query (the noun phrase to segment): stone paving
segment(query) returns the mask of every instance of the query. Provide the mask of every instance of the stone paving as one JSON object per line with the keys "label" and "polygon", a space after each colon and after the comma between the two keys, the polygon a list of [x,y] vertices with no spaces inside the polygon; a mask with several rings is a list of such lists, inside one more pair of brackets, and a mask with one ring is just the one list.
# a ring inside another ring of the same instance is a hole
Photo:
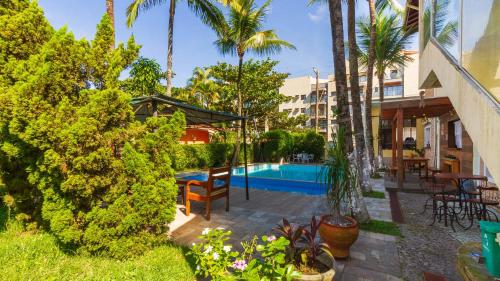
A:
{"label": "stone paving", "polygon": [[[457,251],[461,244],[467,242],[480,241],[480,232],[478,227],[474,226],[468,230],[464,230],[460,226],[456,226],[456,233],[449,226],[445,227],[443,223],[436,222],[433,226],[430,226],[432,219],[432,210],[428,209],[425,213],[422,214],[424,204],[429,197],[424,194],[419,194],[413,193],[418,189],[416,179],[410,179],[410,183],[406,182],[405,187],[409,185],[412,193],[400,192],[398,194],[405,222],[399,226],[405,238],[398,241],[397,246],[401,262],[403,277],[406,280],[422,280],[423,272],[429,272],[445,276],[449,280],[461,280],[457,273],[456,264],[456,259]],[[390,186],[394,184],[387,181],[386,185]]]}
{"label": "stone paving", "polygon": [[[327,205],[323,196],[308,196],[299,194],[250,189],[250,201],[245,200],[244,189],[238,188],[231,188],[230,211],[225,213],[224,200],[218,200],[213,203],[211,221],[207,221],[203,216],[204,210],[204,204],[192,202],[192,212],[189,217],[184,214],[183,206],[178,206],[176,219],[171,225],[171,235],[173,240],[180,244],[189,245],[197,241],[204,227],[223,227],[233,232],[231,244],[238,248],[239,242],[249,239],[254,235],[260,236],[271,233],[272,229],[285,217],[294,223],[307,224],[313,215],[319,215],[327,213]],[[351,258],[344,261],[336,261],[337,274],[334,280],[401,280],[402,275],[399,261],[397,243],[398,238],[391,236],[361,231],[359,239],[351,249]],[[373,218],[390,221],[390,211],[388,199],[375,199],[371,198],[366,201],[370,213]],[[376,190],[383,190],[383,181],[375,182]]]}

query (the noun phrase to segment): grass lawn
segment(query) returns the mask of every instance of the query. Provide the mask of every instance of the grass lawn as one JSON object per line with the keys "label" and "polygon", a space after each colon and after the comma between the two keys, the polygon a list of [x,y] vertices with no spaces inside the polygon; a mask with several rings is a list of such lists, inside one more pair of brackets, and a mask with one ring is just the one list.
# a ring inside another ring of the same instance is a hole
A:
{"label": "grass lawn", "polygon": [[17,227],[13,226],[6,230],[4,226],[4,220],[1,220],[0,241],[0,280],[195,280],[193,265],[186,258],[186,248],[173,245],[166,245],[154,249],[142,256],[129,260],[122,261],[106,258],[81,256],[66,254],[58,247],[55,239],[47,233],[41,233],[33,234],[19,231]]}
{"label": "grass lawn", "polygon": [[383,221],[377,220],[372,220],[368,223],[364,223],[360,224],[360,229],[367,231],[372,232],[390,235],[399,237],[403,237],[399,228],[396,223],[392,222]]}
{"label": "grass lawn", "polygon": [[385,197],[385,193],[380,191],[373,191],[369,192],[363,192],[363,196],[366,197],[376,198],[380,199],[384,199]]}

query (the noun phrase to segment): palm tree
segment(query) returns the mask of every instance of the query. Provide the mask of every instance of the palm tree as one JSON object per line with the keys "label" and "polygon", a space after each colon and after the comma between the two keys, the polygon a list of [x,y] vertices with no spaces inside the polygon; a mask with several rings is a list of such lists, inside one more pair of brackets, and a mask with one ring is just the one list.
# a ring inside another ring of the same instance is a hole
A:
{"label": "palm tree", "polygon": [[[233,0],[229,5],[229,11],[224,21],[221,21],[219,25],[214,28],[219,39],[214,43],[222,54],[237,55],[239,61],[238,65],[237,90],[237,102],[238,114],[242,115],[242,104],[241,81],[243,73],[243,61],[246,53],[253,53],[259,55],[266,55],[280,52],[284,48],[296,49],[293,45],[286,41],[280,39],[277,35],[274,30],[264,30],[263,24],[268,14],[268,8],[272,0],[266,1],[261,7],[257,7],[254,0]],[[241,130],[241,120],[238,129],[238,138],[233,159],[233,165],[237,164],[240,146]]]}
{"label": "palm tree", "polygon": [[[332,38],[332,49],[334,64],[335,83],[337,95],[337,122],[339,127],[338,131],[344,135],[344,139],[346,151],[348,153],[352,152],[353,148],[351,122],[348,99],[348,93],[345,57],[345,50],[343,26],[341,0],[309,0],[309,5],[316,3],[323,3],[327,2],[329,7],[330,19]],[[356,217],[360,222],[365,222],[370,220],[370,217],[363,199],[361,188],[357,183],[353,196],[354,196],[358,205]],[[355,47],[355,41],[350,41],[349,44],[354,43]],[[354,50],[354,57],[358,53]],[[354,14],[350,15],[354,18]]]}
{"label": "palm tree", "polygon": [[188,88],[190,91],[192,96],[197,98],[202,106],[209,108],[215,103],[219,100],[219,95],[217,91],[216,83],[212,79],[211,68],[204,68],[196,67],[193,72],[193,76],[188,80]]}
{"label": "palm tree", "polygon": [[[405,31],[401,25],[397,14],[386,15],[382,13],[378,13],[376,17],[376,28],[375,53],[374,63],[379,84],[379,92],[380,102],[384,102],[384,80],[386,69],[393,67],[402,67],[408,62],[413,60],[404,51],[406,47],[410,44],[411,34],[409,31]],[[366,65],[368,58],[366,51],[369,49],[371,38],[371,25],[370,20],[365,19],[359,22],[358,26],[361,48],[364,52],[360,60]],[[380,139],[381,135],[381,128],[380,124],[381,120],[379,117],[379,158],[381,159],[382,152]]]}
{"label": "palm tree", "polygon": [[[202,21],[203,22],[213,27],[217,26],[219,22],[224,18],[220,11],[211,0],[186,0],[187,4]],[[173,72],[172,68],[173,44],[173,40],[174,24],[176,5],[177,0],[170,0],[169,5],[168,41],[167,68],[167,96],[171,96],[172,90],[172,80]],[[135,0],[127,7],[127,24],[130,28],[136,20],[140,12],[148,10],[155,6],[160,5],[167,2],[167,0]],[[227,4],[231,0],[219,0],[220,3]]]}
{"label": "palm tree", "polygon": [[347,0],[348,16],[347,22],[348,26],[349,69],[350,74],[349,77],[351,91],[352,109],[352,119],[354,131],[354,137],[356,146],[355,153],[356,158],[359,184],[364,188],[362,189],[368,188],[364,191],[369,191],[369,185],[364,185],[364,173],[365,143],[363,122],[361,105],[358,66],[358,49],[356,41],[356,31],[355,0]]}
{"label": "palm tree", "polygon": [[113,31],[113,39],[110,45],[110,49],[114,49],[115,45],[115,28],[114,9],[114,0],[106,0],[106,10],[111,22],[112,27]]}
{"label": "palm tree", "polygon": [[374,165],[374,156],[373,137],[372,114],[372,105],[373,83],[374,63],[375,53],[376,31],[376,24],[375,15],[376,13],[374,0],[368,0],[369,7],[370,29],[370,41],[369,46],[367,50],[367,82],[365,98],[365,122],[366,142],[366,146],[369,164],[370,164],[370,169],[373,169]]}
{"label": "palm tree", "polygon": [[353,148],[352,135],[351,121],[349,109],[347,80],[346,69],[344,36],[342,14],[341,0],[308,0],[308,6],[310,6],[317,3],[322,4],[328,3],[329,9],[332,38],[332,49],[334,64],[335,84],[337,96],[337,104],[338,124],[341,129],[342,127],[345,134],[344,139],[346,143],[347,152],[352,152]]}

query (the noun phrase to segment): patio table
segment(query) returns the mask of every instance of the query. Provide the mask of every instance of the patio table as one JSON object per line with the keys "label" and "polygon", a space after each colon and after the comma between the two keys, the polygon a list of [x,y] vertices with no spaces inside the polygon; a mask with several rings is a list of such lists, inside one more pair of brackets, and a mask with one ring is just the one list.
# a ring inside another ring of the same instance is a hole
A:
{"label": "patio table", "polygon": [[[472,206],[467,207],[467,193],[464,187],[464,183],[469,180],[474,180],[487,181],[487,177],[479,175],[475,175],[470,173],[439,173],[434,176],[434,180],[447,180],[455,182],[457,188],[457,192],[459,203],[460,209],[458,213],[462,213],[464,209],[465,213],[462,219],[466,217],[469,210],[468,209]],[[472,209],[470,209],[469,219],[471,224],[467,227],[463,227],[466,229],[472,228],[474,218],[474,214],[472,213]]]}
{"label": "patio table", "polygon": [[[413,164],[411,165],[418,164],[419,166],[419,177],[421,177],[421,171],[422,167],[426,167],[425,173],[425,177],[428,178],[428,171],[427,166],[428,168],[428,163],[429,159],[427,158],[419,157],[409,158],[411,157],[406,158],[406,156],[403,160],[405,167],[409,164]],[[403,173],[405,173],[405,169],[403,169]],[[424,166],[421,165],[424,164]]]}
{"label": "patio table", "polygon": [[434,177],[439,180],[449,180],[454,181],[461,194],[463,191],[463,183],[468,180],[486,180],[488,179],[484,176],[471,174],[472,173],[436,173]]}

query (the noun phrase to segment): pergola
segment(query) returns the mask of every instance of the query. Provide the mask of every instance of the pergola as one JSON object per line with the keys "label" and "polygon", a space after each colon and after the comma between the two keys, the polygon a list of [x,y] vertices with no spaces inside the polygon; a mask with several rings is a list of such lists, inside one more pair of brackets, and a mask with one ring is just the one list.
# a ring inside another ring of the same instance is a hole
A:
{"label": "pergola", "polygon": [[157,95],[138,97],[132,99],[131,103],[137,118],[144,121],[149,116],[170,116],[177,111],[183,112],[185,116],[187,125],[192,126],[196,126],[207,125],[213,127],[214,124],[225,123],[231,123],[234,121],[241,121],[242,124],[243,136],[244,166],[245,172],[245,177],[246,199],[249,200],[248,177],[247,148],[246,141],[246,117],[224,112],[215,111],[201,108],[189,104],[184,101],[158,94]]}
{"label": "pergola", "polygon": [[380,118],[384,120],[388,120],[392,121],[392,165],[397,167],[397,182],[398,188],[403,188],[404,173],[403,152],[403,124],[404,119],[415,118],[428,118],[440,116],[453,110],[453,107],[448,97],[432,97],[434,98],[412,99],[407,99],[395,101],[385,101],[381,103],[381,113]]}

